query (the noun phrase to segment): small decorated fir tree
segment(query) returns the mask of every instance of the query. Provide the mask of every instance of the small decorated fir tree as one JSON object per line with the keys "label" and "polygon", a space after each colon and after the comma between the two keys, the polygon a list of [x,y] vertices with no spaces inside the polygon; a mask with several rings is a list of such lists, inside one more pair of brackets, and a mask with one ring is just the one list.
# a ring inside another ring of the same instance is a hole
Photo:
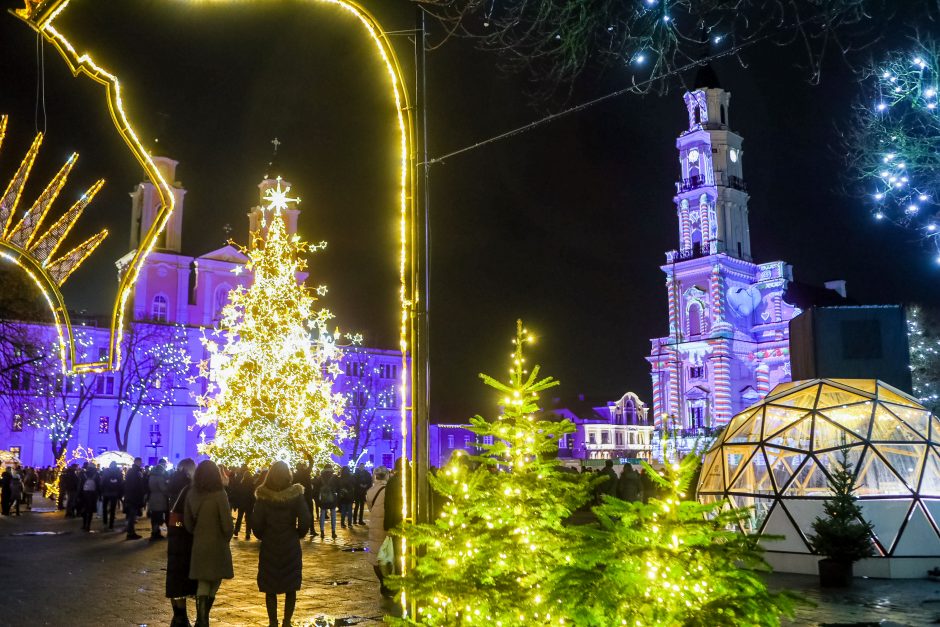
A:
{"label": "small decorated fir tree", "polygon": [[[255,247],[241,250],[250,257],[246,269],[254,272],[252,286],[233,290],[222,312],[221,321],[212,338],[203,338],[210,358],[200,366],[209,383],[208,391],[198,399],[201,409],[196,416],[199,425],[215,424],[215,438],[199,450],[228,467],[245,465],[254,470],[265,468],[279,459],[293,466],[306,461],[319,466],[329,462],[332,456],[341,453],[335,441],[341,436],[344,396],[333,393],[330,370],[338,371],[334,361],[339,355],[326,324],[333,316],[326,309],[314,310],[315,298],[296,277],[307,267],[302,255],[326,245],[311,246],[287,234],[282,213],[290,201],[278,178],[277,188],[268,190],[265,197],[269,202],[261,231],[252,234]],[[316,293],[326,293],[321,286]]]}
{"label": "small decorated fir tree", "polygon": [[518,322],[509,384],[481,374],[483,381],[500,392],[502,412],[494,421],[473,417],[471,430],[477,435],[481,455],[457,456],[430,481],[444,502],[441,516],[430,524],[405,527],[406,542],[416,546],[420,556],[399,583],[416,606],[418,614],[390,620],[399,625],[500,625],[504,627],[561,624],[560,603],[545,586],[562,556],[572,557],[570,547],[564,544],[563,521],[586,500],[590,490],[578,474],[565,473],[557,460],[558,437],[575,430],[570,421],[552,422],[537,417],[539,393],[558,384],[550,377],[538,379],[538,365],[527,371],[523,347],[533,339]]}
{"label": "small decorated fir tree", "polygon": [[594,510],[599,522],[570,529],[571,539],[559,560],[552,587],[555,597],[565,600],[565,611],[571,623],[580,627],[647,626],[780,625],[780,615],[792,613],[792,598],[786,593],[769,593],[761,573],[768,570],[756,539],[737,530],[741,520],[749,515],[745,510],[722,509],[721,503],[702,504],[694,500],[684,500],[700,459],[691,454],[678,463],[667,467],[661,475],[644,463],[644,467],[664,497],[629,503],[609,496]]}
{"label": "small decorated fir tree", "polygon": [[871,538],[873,528],[872,524],[864,520],[855,493],[855,482],[853,466],[848,456],[848,449],[842,449],[837,467],[832,471],[829,484],[832,494],[823,504],[825,517],[817,517],[812,525],[815,534],[809,537],[810,545],[815,552],[843,564],[849,564],[872,555],[874,550]]}

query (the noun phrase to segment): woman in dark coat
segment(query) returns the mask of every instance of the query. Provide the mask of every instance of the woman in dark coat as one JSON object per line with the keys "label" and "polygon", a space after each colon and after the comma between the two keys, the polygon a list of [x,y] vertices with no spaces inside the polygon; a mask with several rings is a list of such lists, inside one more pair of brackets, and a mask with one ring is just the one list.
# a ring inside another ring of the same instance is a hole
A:
{"label": "woman in dark coat", "polygon": [[170,627],[190,627],[186,604],[186,597],[196,596],[198,583],[189,577],[193,537],[186,529],[183,523],[186,499],[189,492],[196,465],[190,457],[179,462],[170,484],[171,493],[176,497],[170,511],[167,533],[166,597],[171,599],[173,617]]}
{"label": "woman in dark coat", "polygon": [[290,627],[296,599],[296,591],[300,589],[302,578],[302,558],[300,539],[304,538],[311,526],[311,516],[304,499],[304,488],[299,484],[291,484],[291,473],[286,463],[279,461],[272,465],[263,484],[257,488],[252,524],[255,534],[261,541],[257,582],[260,591],[266,593],[266,605],[270,626],[277,627],[277,594],[285,594],[284,627]]}
{"label": "woman in dark coat", "polygon": [[193,541],[189,577],[198,581],[196,601],[197,613],[197,627],[209,627],[209,613],[222,580],[234,578],[233,565],[230,544],[233,532],[231,510],[218,466],[210,460],[203,460],[198,466],[194,475],[192,488],[188,491],[184,508],[184,523],[186,530],[193,534]]}

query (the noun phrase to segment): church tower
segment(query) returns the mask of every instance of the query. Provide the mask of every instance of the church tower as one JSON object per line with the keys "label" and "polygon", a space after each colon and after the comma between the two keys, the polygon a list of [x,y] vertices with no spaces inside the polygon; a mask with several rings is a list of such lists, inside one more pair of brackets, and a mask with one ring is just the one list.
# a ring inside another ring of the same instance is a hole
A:
{"label": "church tower", "polygon": [[697,73],[694,89],[684,94],[689,126],[676,140],[680,170],[674,201],[678,217],[678,249],[666,253],[665,273],[668,308],[668,337],[653,339],[650,357],[655,425],[659,428],[699,433],[726,424],[734,414],[762,398],[776,384],[790,379],[788,322],[800,311],[783,300],[783,294],[792,277],[792,268],[783,262],[753,263],[748,220],[748,195],[743,176],[743,138],[730,128],[730,93],[722,88],[712,68],[704,65]]}

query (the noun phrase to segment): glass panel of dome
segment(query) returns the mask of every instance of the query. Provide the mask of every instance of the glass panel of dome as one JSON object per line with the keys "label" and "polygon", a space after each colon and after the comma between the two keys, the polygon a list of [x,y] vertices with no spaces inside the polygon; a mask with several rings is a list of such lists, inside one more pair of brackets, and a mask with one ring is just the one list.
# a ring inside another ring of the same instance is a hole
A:
{"label": "glass panel of dome", "polygon": [[764,450],[768,461],[769,471],[777,490],[782,490],[793,474],[806,457],[805,454],[783,449],[773,447],[765,446]]}
{"label": "glass panel of dome", "polygon": [[767,405],[764,410],[763,438],[766,438],[788,427],[803,417],[807,415],[806,411],[799,409],[794,409],[773,405]]}
{"label": "glass panel of dome", "polygon": [[826,418],[839,425],[850,430],[863,439],[867,439],[869,435],[869,429],[872,413],[872,401],[842,406],[835,408],[829,408],[823,412]]}
{"label": "glass panel of dome", "polygon": [[899,404],[911,406],[913,401],[897,393],[885,385],[879,382],[878,389],[878,399],[880,400],[894,402]]}
{"label": "glass panel of dome", "polygon": [[819,409],[861,402],[868,400],[864,397],[859,395],[825,383],[821,388],[817,405]]}
{"label": "glass panel of dome", "polygon": [[804,463],[794,476],[790,484],[784,492],[785,496],[792,497],[796,497],[819,496],[824,497],[829,495],[828,478],[822,470],[817,464],[814,458],[809,457]]}
{"label": "glass panel of dome", "polygon": [[766,444],[803,450],[808,452],[810,449],[810,440],[812,425],[812,418],[808,417],[798,422],[788,429],[766,440]]}
{"label": "glass panel of dome", "polygon": [[876,381],[872,379],[834,379],[833,382],[843,385],[847,387],[854,388],[863,392],[873,395],[876,393]]}
{"label": "glass panel of dome", "polygon": [[829,420],[821,414],[817,414],[814,425],[813,436],[813,450],[816,451],[835,448],[840,448],[856,444],[861,444],[862,442],[858,437],[839,425]]}
{"label": "glass panel of dome", "polygon": [[805,537],[809,537],[815,533],[812,527],[813,521],[818,517],[825,516],[823,505],[823,499],[782,499],[779,506],[783,505],[790,514]]}
{"label": "glass panel of dome", "polygon": [[780,398],[770,400],[773,404],[796,408],[812,409],[815,405],[818,388],[817,384],[806,388],[797,390]]}
{"label": "glass panel of dome", "polygon": [[888,403],[883,405],[904,421],[909,426],[919,433],[922,437],[926,439],[928,432],[930,416],[929,411]]}
{"label": "glass panel of dome", "polygon": [[750,458],[756,449],[756,446],[729,445],[722,447],[722,457],[724,465],[725,477],[726,484],[730,485],[734,480],[740,467]]}
{"label": "glass panel of dome", "polygon": [[760,412],[760,408],[755,410],[746,410],[734,417],[732,419],[726,428],[726,433],[730,435],[735,433],[752,416]]}
{"label": "glass panel of dome", "polygon": [[747,513],[748,515],[742,523],[742,526],[745,532],[752,533],[757,532],[765,519],[770,509],[774,503],[774,499],[756,497],[736,494],[729,494],[728,497],[736,509],[748,509]]}
{"label": "glass panel of dome", "polygon": [[940,442],[940,420],[937,416],[933,416],[931,420],[931,442]]}
{"label": "glass panel of dome", "polygon": [[740,471],[737,477],[729,489],[730,492],[741,493],[775,494],[775,492],[770,476],[767,463],[762,452],[758,450]]}
{"label": "glass panel of dome", "polygon": [[759,416],[748,418],[743,425],[726,440],[729,443],[757,443],[760,439],[761,422]]}
{"label": "glass panel of dome", "polygon": [[703,470],[702,477],[699,488],[699,492],[721,492],[724,488],[722,473],[721,458],[718,454],[706,459],[707,468]]}
{"label": "glass panel of dome", "polygon": [[940,457],[935,447],[931,447],[932,450],[928,453],[925,464],[919,491],[920,495],[935,496],[940,496]]}
{"label": "glass panel of dome", "polygon": [[789,381],[780,383],[772,389],[769,395],[765,399],[765,401],[769,401],[774,399],[776,397],[781,395],[797,386],[802,382],[794,381]]}
{"label": "glass panel of dome", "polygon": [[923,465],[923,460],[927,445],[923,444],[879,444],[876,449],[883,456],[895,472],[912,490],[916,491]]}
{"label": "glass panel of dome", "polygon": [[[884,460],[869,449],[859,465],[859,471],[856,482],[856,494],[860,496],[883,495],[902,495],[911,494],[911,491]],[[833,455],[831,452],[824,455]]]}
{"label": "glass panel of dome", "polygon": [[897,442],[923,442],[924,438],[910,428],[882,405],[879,405],[876,409],[871,431],[870,440],[874,442],[880,441]]}

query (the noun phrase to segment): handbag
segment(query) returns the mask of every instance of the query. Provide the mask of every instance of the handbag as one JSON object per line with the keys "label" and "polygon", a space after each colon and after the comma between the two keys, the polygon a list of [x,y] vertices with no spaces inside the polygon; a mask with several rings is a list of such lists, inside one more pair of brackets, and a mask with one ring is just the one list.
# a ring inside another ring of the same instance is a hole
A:
{"label": "handbag", "polygon": [[393,541],[391,536],[386,536],[377,554],[377,561],[380,568],[384,574],[391,574],[394,569],[394,548]]}
{"label": "handbag", "polygon": [[168,528],[181,528],[184,526],[183,517],[184,519],[183,513],[179,513],[174,511],[169,512]]}

